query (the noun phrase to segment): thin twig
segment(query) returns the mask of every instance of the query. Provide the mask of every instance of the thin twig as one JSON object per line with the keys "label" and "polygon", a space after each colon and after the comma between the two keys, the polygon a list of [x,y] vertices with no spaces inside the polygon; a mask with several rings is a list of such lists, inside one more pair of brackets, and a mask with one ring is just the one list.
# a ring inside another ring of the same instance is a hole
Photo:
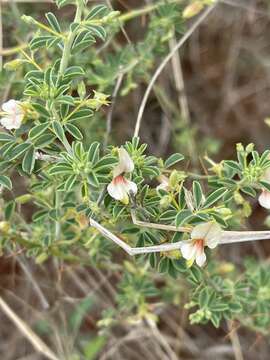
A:
{"label": "thin twig", "polygon": [[229,329],[229,335],[232,345],[234,353],[235,359],[236,360],[244,360],[244,358],[242,352],[240,341],[236,330],[233,326],[233,322],[229,321],[227,321],[227,325]]}
{"label": "thin twig", "polygon": [[[132,247],[111,232],[93,219],[91,217],[89,220],[91,226],[98,230],[103,236],[111,240],[119,246],[124,250],[131,256],[140,254],[144,254],[160,252],[166,252],[174,250],[179,250],[182,243],[182,240],[174,243],[167,243],[158,245],[143,247]],[[230,244],[234,243],[252,241],[270,239],[270,231],[222,231],[219,241],[219,244]],[[141,222],[136,221],[135,224],[147,227],[171,231],[177,231],[184,232],[178,228],[169,225],[157,224]]]}
{"label": "thin twig", "polygon": [[50,306],[38,283],[37,282],[34,278],[31,272],[28,267],[25,263],[24,260],[19,257],[17,257],[17,260],[31,283],[32,283],[34,289],[39,299],[41,304],[44,309],[48,309]]}
{"label": "thin twig", "polygon": [[1,296],[0,297],[0,307],[2,310],[11,321],[15,324],[25,337],[26,337],[36,350],[51,360],[59,360],[59,359],[44,342],[40,339],[24,321],[18,317],[16,313],[11,309]]}
{"label": "thin twig", "polygon": [[108,144],[109,137],[112,129],[112,118],[115,105],[117,96],[123,79],[124,74],[120,69],[120,71],[115,87],[112,95],[111,106],[108,113],[106,123],[106,132],[104,140],[104,148],[106,148]]}
{"label": "thin twig", "polygon": [[213,5],[208,7],[204,13],[200,16],[185,34],[179,41],[176,45],[165,58],[159,66],[153,76],[146,90],[140,106],[137,118],[134,132],[134,136],[138,136],[139,134],[141,122],[145,107],[149,96],[154,84],[166,65],[171,59],[175,52],[179,50],[180,48],[193,33],[198,27],[207,17],[210,13],[216,6],[218,2],[217,0]]}

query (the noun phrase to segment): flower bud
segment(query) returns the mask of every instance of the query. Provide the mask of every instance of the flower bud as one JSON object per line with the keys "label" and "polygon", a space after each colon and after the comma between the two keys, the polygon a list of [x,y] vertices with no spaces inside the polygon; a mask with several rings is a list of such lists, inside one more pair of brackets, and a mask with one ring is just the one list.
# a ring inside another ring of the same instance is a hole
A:
{"label": "flower bud", "polygon": [[5,234],[7,234],[8,233],[10,228],[10,224],[9,223],[5,221],[1,221],[0,224],[0,233]]}
{"label": "flower bud", "polygon": [[246,152],[249,153],[253,151],[254,149],[254,145],[255,144],[251,143],[247,145],[246,148]]}
{"label": "flower bud", "polygon": [[171,199],[169,195],[166,195],[165,197],[164,195],[160,201],[160,205],[162,208],[166,208],[170,205],[171,201]]}
{"label": "flower bud", "polygon": [[227,262],[222,262],[218,267],[217,271],[218,271],[219,274],[225,274],[233,272],[235,270],[235,266],[231,263]]}
{"label": "flower bud", "polygon": [[237,191],[235,192],[234,193],[234,199],[237,204],[240,205],[244,203],[244,199],[241,194]]}
{"label": "flower bud", "polygon": [[17,59],[10,61],[6,63],[5,62],[4,68],[5,70],[10,71],[15,71],[26,62],[24,59]]}
{"label": "flower bud", "polygon": [[35,24],[36,22],[34,18],[30,16],[24,15],[22,15],[21,18],[21,20],[28,24]]}
{"label": "flower bud", "polygon": [[243,204],[243,212],[244,216],[248,218],[252,213],[252,209],[249,203],[250,202],[245,201]]}
{"label": "flower bud", "polygon": [[196,1],[186,6],[183,12],[183,17],[184,19],[188,19],[193,17],[199,13],[204,7],[204,5],[202,1]]}
{"label": "flower bud", "polygon": [[180,175],[177,170],[173,170],[170,176],[169,181],[169,185],[171,188],[175,188],[175,186],[179,183]]}
{"label": "flower bud", "polygon": [[243,147],[242,143],[238,143],[237,142],[236,147],[237,152],[241,152],[244,151],[244,147]]}

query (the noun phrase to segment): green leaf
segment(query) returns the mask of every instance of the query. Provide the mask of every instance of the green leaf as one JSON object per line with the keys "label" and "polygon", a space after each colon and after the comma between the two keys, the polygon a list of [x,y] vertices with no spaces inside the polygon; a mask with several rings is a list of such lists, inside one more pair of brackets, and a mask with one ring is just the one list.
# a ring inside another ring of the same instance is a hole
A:
{"label": "green leaf", "polygon": [[69,118],[68,116],[68,121],[72,121],[79,120],[91,117],[93,115],[93,111],[90,109],[81,109],[81,110],[74,112]]}
{"label": "green leaf", "polygon": [[49,123],[44,123],[46,124],[41,124],[37,125],[30,130],[28,137],[32,140],[36,139],[38,137],[46,131],[49,126]]}
{"label": "green leaf", "polygon": [[242,187],[241,190],[243,192],[249,195],[249,196],[254,197],[256,196],[256,191],[250,186],[244,186],[246,187]]}
{"label": "green leaf", "polygon": [[161,214],[160,219],[160,220],[167,221],[175,221],[175,218],[177,214],[177,211],[175,210],[167,210]]}
{"label": "green leaf", "polygon": [[45,147],[54,141],[55,137],[53,134],[44,134],[38,137],[34,140],[34,146],[37,148],[43,148]]}
{"label": "green leaf", "polygon": [[222,187],[222,188],[216,190],[209,195],[206,200],[204,204],[204,208],[208,208],[216,202],[223,197],[228,190],[226,188]]}
{"label": "green leaf", "polygon": [[159,263],[158,270],[158,271],[162,273],[166,273],[168,271],[169,263],[169,259],[165,257],[164,258],[163,257]]}
{"label": "green leaf", "polygon": [[63,127],[74,137],[74,138],[78,140],[82,140],[83,138],[83,136],[79,129],[75,125],[68,123]]}
{"label": "green leaf", "polygon": [[7,133],[1,132],[0,133],[0,142],[7,142],[14,141],[16,140],[14,136]]}
{"label": "green leaf", "polygon": [[76,78],[76,77],[85,75],[85,72],[82,67],[78,66],[70,66],[72,67],[68,67],[65,72],[64,75],[65,78],[70,78],[68,79]]}
{"label": "green leaf", "polygon": [[266,181],[261,180],[259,183],[264,187],[262,188],[264,188],[268,191],[270,191],[270,183]]}
{"label": "green leaf", "polygon": [[56,32],[61,33],[61,29],[59,23],[57,19],[53,13],[49,12],[50,13],[46,13],[45,15],[49,24],[50,24],[51,28]]}
{"label": "green leaf", "polygon": [[51,115],[47,109],[42,105],[38,103],[33,103],[31,104],[34,109],[43,116],[47,118],[50,118]]}
{"label": "green leaf", "polygon": [[101,5],[94,6],[90,11],[85,20],[87,21],[88,20],[93,19],[99,17],[97,18],[102,18],[108,12],[108,8],[104,5],[101,4]]}
{"label": "green leaf", "polygon": [[198,209],[201,205],[203,201],[203,197],[204,198],[202,189],[200,183],[196,181],[194,181],[193,184],[193,195],[195,203],[196,209]]}
{"label": "green leaf", "polygon": [[229,309],[233,312],[236,313],[238,313],[242,312],[243,309],[241,304],[238,302],[231,302],[227,305],[229,305]]}
{"label": "green leaf", "polygon": [[61,123],[58,121],[54,121],[53,120],[52,125],[54,132],[56,135],[62,142],[65,141],[66,137],[65,136],[64,130]]}
{"label": "green leaf", "polygon": [[211,315],[211,319],[210,319],[212,323],[215,327],[216,328],[218,328],[220,324],[220,316],[218,314],[212,313]]}
{"label": "green leaf", "polygon": [[60,95],[62,96],[58,96],[56,100],[57,102],[57,103],[61,104],[65,104],[73,106],[74,104],[74,100],[72,96],[66,95]]}
{"label": "green leaf", "polygon": [[241,166],[235,161],[227,160],[224,162],[226,166],[227,166],[236,172],[239,173],[243,170],[242,169]]}
{"label": "green leaf", "polygon": [[96,173],[91,172],[88,176],[87,179],[89,184],[96,188],[99,187],[99,182],[95,174]]}
{"label": "green leaf", "polygon": [[208,304],[210,299],[210,295],[208,289],[206,288],[204,288],[200,291],[198,300],[199,302],[200,308],[206,308]]}
{"label": "green leaf", "polygon": [[73,169],[71,165],[64,163],[60,163],[55,165],[49,169],[49,174],[52,175],[56,175],[65,174],[65,175],[69,174],[73,174]]}
{"label": "green leaf", "polygon": [[97,356],[99,352],[103,349],[106,343],[107,339],[107,337],[103,335],[98,335],[100,336],[96,336],[86,343],[84,346],[83,352],[84,352],[85,359],[90,360],[98,359],[97,358]]}
{"label": "green leaf", "polygon": [[105,169],[109,169],[113,167],[119,161],[114,157],[108,156],[103,158],[96,163],[94,167],[96,171],[100,171]]}
{"label": "green leaf", "polygon": [[5,212],[4,213],[6,222],[7,220],[8,222],[11,218],[15,210],[16,205],[15,201],[12,201],[8,202],[5,208]]}
{"label": "green leaf", "polygon": [[166,168],[170,167],[175,164],[183,160],[184,158],[184,156],[183,155],[179,153],[174,153],[176,154],[172,154],[165,162],[165,166]]}
{"label": "green leaf", "polygon": [[32,145],[29,143],[25,142],[20,144],[16,146],[15,146],[11,153],[9,157],[9,160],[13,160],[16,159],[24,154]]}
{"label": "green leaf", "polygon": [[88,159],[92,164],[96,164],[96,163],[99,159],[100,148],[100,144],[97,142],[93,142],[90,146],[88,152]]}
{"label": "green leaf", "polygon": [[85,25],[86,28],[94,35],[104,41],[106,40],[106,33],[105,29],[101,26],[97,25]]}
{"label": "green leaf", "polygon": [[9,190],[13,189],[12,188],[12,183],[10,179],[9,178],[9,177],[2,175],[0,175],[0,185]]}
{"label": "green leaf", "polygon": [[59,39],[54,36],[37,36],[30,41],[29,45],[32,51],[33,51],[45,46],[49,46],[51,41],[60,41],[60,39]]}
{"label": "green leaf", "polygon": [[56,5],[60,8],[64,6],[72,3],[74,1],[72,0],[54,0],[56,1]]}
{"label": "green leaf", "polygon": [[188,223],[188,221],[192,219],[193,215],[191,211],[187,209],[185,210],[181,210],[183,211],[178,212],[175,220],[176,227],[178,227],[186,223]]}
{"label": "green leaf", "polygon": [[70,175],[66,182],[65,181],[65,185],[64,187],[65,191],[69,191],[72,190],[73,186],[74,186],[77,179],[77,175]]}
{"label": "green leaf", "polygon": [[22,168],[26,173],[31,174],[34,168],[35,162],[35,151],[34,147],[32,147],[25,153],[22,164]]}

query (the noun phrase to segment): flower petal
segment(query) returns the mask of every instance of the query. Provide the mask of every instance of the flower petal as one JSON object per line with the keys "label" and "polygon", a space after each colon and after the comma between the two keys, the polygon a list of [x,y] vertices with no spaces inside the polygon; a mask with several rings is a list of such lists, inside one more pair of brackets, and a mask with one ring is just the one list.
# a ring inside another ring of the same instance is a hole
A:
{"label": "flower petal", "polygon": [[119,175],[115,178],[112,181],[107,187],[108,192],[112,198],[113,197],[116,200],[123,201],[126,205],[128,202],[128,196],[130,192],[134,193],[135,195],[137,192],[137,185],[133,182],[124,178],[124,177]]}
{"label": "flower petal", "polygon": [[18,114],[23,112],[19,102],[13,99],[11,99],[3,104],[2,107],[3,111],[8,113],[11,114]]}
{"label": "flower petal", "polygon": [[136,183],[133,182],[129,180],[125,179],[126,181],[126,189],[128,193],[132,192],[135,195],[137,192],[138,191]]}
{"label": "flower petal", "polygon": [[266,190],[262,190],[262,191],[258,199],[260,205],[265,208],[268,209],[270,209],[270,192]]}
{"label": "flower petal", "polygon": [[222,232],[221,228],[217,223],[213,222],[209,222],[201,224],[200,224],[196,226],[195,227],[192,231],[191,236],[192,239],[204,239],[205,243],[205,246],[212,248],[216,247],[221,237],[221,232]]}
{"label": "flower petal", "polygon": [[163,175],[161,175],[159,179],[160,183],[156,188],[157,191],[160,190],[168,191],[170,187],[169,185],[169,181],[168,177],[167,177]]}
{"label": "flower petal", "polygon": [[114,168],[113,175],[115,177],[124,173],[129,173],[133,171],[134,169],[134,165],[133,161],[126,150],[122,147],[118,149],[119,157],[119,161],[118,165]]}
{"label": "flower petal", "polygon": [[182,241],[180,245],[180,248],[182,256],[187,260],[190,260],[194,258],[196,253],[196,248],[192,240],[188,240],[186,241]]}
{"label": "flower petal", "polygon": [[202,267],[206,261],[206,256],[204,251],[202,248],[202,251],[197,251],[196,256],[196,264],[200,267]]}
{"label": "flower petal", "polygon": [[0,122],[2,126],[9,130],[13,129],[17,129],[21,126],[22,118],[23,120],[23,115],[16,115],[12,116],[7,116],[0,119]]}

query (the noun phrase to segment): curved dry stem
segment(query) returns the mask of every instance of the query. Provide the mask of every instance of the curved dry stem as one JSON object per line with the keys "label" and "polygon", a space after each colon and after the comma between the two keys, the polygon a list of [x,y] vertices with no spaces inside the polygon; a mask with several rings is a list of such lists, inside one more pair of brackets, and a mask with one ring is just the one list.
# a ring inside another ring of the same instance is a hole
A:
{"label": "curved dry stem", "polygon": [[137,137],[139,134],[142,118],[147,101],[154,84],[164,68],[174,55],[186,41],[193,33],[198,27],[207,17],[210,13],[217,5],[218,1],[216,1],[213,5],[208,7],[191,27],[172,49],[159,66],[153,76],[146,90],[140,106],[137,118],[134,132],[134,136]]}

